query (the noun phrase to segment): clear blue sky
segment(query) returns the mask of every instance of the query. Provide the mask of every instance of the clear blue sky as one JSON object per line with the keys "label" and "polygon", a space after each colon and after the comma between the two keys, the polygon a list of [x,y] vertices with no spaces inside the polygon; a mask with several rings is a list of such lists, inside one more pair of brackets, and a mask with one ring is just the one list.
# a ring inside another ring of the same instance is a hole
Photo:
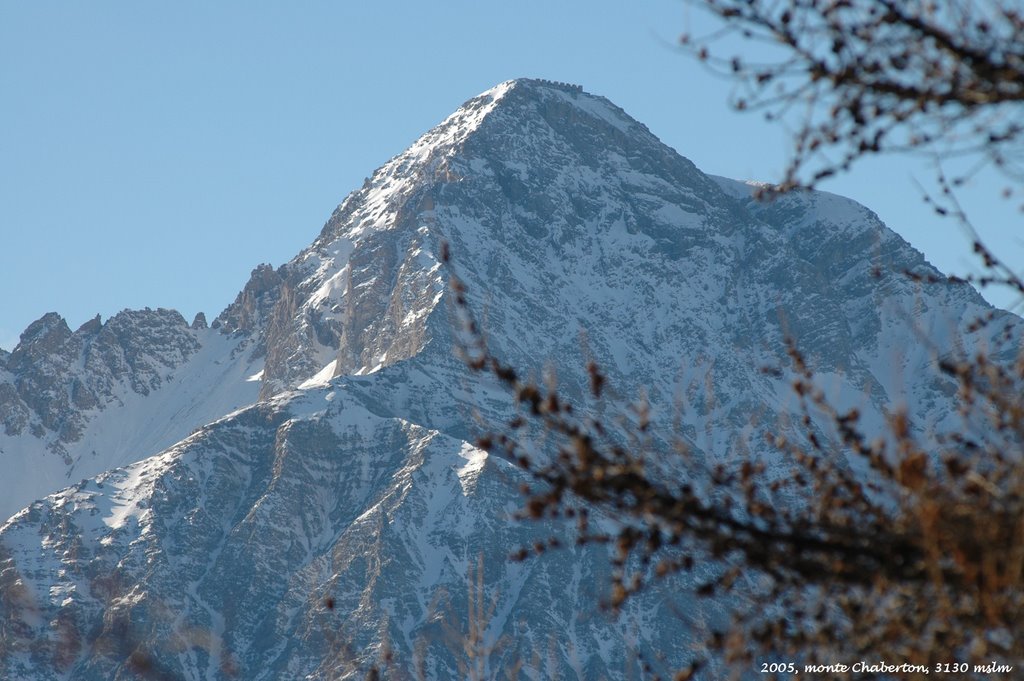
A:
{"label": "clear blue sky", "polygon": [[[611,99],[705,171],[741,179],[777,180],[786,161],[787,132],[727,108],[728,83],[710,75],[674,47],[677,36],[701,20],[679,0],[519,0],[513,3],[481,0],[269,3],[144,0],[140,2],[0,2],[0,347],[11,348],[26,325],[49,310],[62,313],[73,328],[98,313],[107,317],[126,307],[175,307],[189,318],[202,309],[211,319],[233,299],[256,263],[282,264],[311,242],[335,206],[377,167],[472,96],[501,81],[522,76],[572,81]],[[933,217],[922,205],[912,178],[929,176],[927,166],[903,160],[872,161],[822,188],[861,200],[945,271],[974,270],[963,235],[951,224]],[[989,176],[968,189],[967,198],[988,239],[1012,260],[1024,263],[1015,214]]]}

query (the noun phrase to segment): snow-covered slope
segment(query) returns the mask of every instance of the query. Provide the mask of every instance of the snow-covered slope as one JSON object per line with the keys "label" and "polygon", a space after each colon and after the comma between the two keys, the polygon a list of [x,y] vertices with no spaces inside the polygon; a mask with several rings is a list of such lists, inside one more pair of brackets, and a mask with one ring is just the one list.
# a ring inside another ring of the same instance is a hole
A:
{"label": "snow-covered slope", "polygon": [[187,436],[192,430],[256,400],[259,380],[248,380],[262,365],[262,360],[242,351],[243,338],[232,338],[209,329],[199,320],[191,326],[174,310],[145,310],[122,312],[103,323],[98,317],[72,332],[60,316],[50,312],[29,326],[17,346],[0,367],[0,512],[4,519],[33,500],[71,483],[154,454]]}
{"label": "snow-covered slope", "polygon": [[[203,404],[191,416],[216,418],[259,388],[262,401],[203,428],[158,456],[94,478],[33,504],[0,529],[0,588],[8,595],[0,612],[0,673],[20,678],[128,679],[134,651],[161,673],[184,679],[356,678],[375,660],[389,660],[396,674],[465,678],[472,619],[478,626],[485,678],[516,667],[525,678],[631,678],[640,658],[667,668],[686,660],[693,624],[706,616],[671,598],[671,584],[646,593],[617,621],[594,608],[607,583],[607,560],[598,549],[563,549],[521,565],[505,560],[510,550],[565,533],[563,528],[513,522],[520,472],[470,446],[480,421],[494,423],[511,410],[507,395],[452,356],[457,330],[440,247],[449,244],[454,272],[469,286],[469,300],[496,351],[517,367],[556,375],[562,390],[585,408],[586,361],[594,357],[605,369],[620,400],[645,390],[659,415],[678,420],[679,434],[709,458],[765,454],[761,431],[776,427],[793,402],[786,380],[761,368],[787,365],[783,340],[792,334],[834,400],[859,406],[869,427],[895,404],[909,404],[921,433],[942,429],[956,406],[952,384],[935,370],[934,358],[983,346],[1016,353],[1021,320],[990,309],[968,285],[917,285],[902,273],[937,274],[921,256],[861,205],[824,193],[795,194],[768,204],[754,202],[747,184],[707,176],[608,101],[563,84],[518,79],[476,97],[377,172],[339,206],[311,246],[277,269],[262,265],[210,331],[182,329],[179,353],[158,372],[169,397],[121,408],[134,434],[178,419],[174,405]],[[78,442],[110,443],[97,416],[82,429]],[[1,358],[11,386],[25,373],[16,352]],[[975,334],[966,330],[975,318],[992,313],[996,321]],[[50,412],[29,404],[26,418]]]}
{"label": "snow-covered slope", "polygon": [[[362,677],[373,663],[381,663],[383,641],[395,651],[394,665],[407,671],[421,665],[430,678],[464,678],[470,626],[481,627],[477,650],[487,677],[521,662],[537,665],[533,678],[549,678],[568,661],[585,678],[616,677],[637,667],[623,633],[636,632],[646,645],[682,660],[689,639],[648,625],[672,600],[669,590],[652,591],[616,620],[596,609],[609,580],[605,549],[565,549],[552,561],[507,562],[509,549],[548,541],[553,528],[514,522],[520,476],[514,467],[463,442],[393,416],[373,412],[340,390],[324,388],[284,394],[208,427],[161,455],[82,483],[26,510],[4,528],[0,556],[6,567],[0,586],[8,596],[4,624],[24,623],[5,630],[2,670],[12,678],[99,679],[126,672],[124,651],[141,650],[167,678],[218,678],[277,679]],[[478,603],[481,622],[468,623],[466,602]]]}

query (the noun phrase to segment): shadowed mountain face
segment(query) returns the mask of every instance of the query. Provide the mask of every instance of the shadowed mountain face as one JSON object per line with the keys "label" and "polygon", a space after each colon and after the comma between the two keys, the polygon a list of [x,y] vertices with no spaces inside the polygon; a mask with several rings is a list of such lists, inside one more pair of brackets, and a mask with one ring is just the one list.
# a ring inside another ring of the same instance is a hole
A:
{"label": "shadowed mountain face", "polygon": [[[786,382],[761,368],[786,365],[783,339],[793,334],[833,401],[860,406],[866,427],[880,427],[893,404],[907,404],[921,433],[940,431],[956,407],[952,385],[935,371],[933,358],[983,345],[1016,351],[991,337],[1007,328],[1019,339],[1019,319],[1003,313],[975,339],[965,328],[990,308],[967,285],[916,286],[902,273],[938,274],[868,209],[825,193],[795,194],[768,204],[753,201],[747,184],[705,175],[608,101],[566,85],[520,79],[502,84],[470,101],[381,169],[339,206],[311,246],[279,269],[260,265],[234,303],[207,328],[168,311],[131,312],[72,331],[54,314],[33,323],[14,352],[0,358],[0,456],[15,476],[3,484],[40,496],[76,479],[121,465],[28,506],[0,529],[0,676],[23,679],[128,679],[141,671],[179,679],[359,678],[375,662],[387,660],[396,676],[501,678],[505,670],[529,678],[632,678],[645,660],[659,669],[683,664],[713,614],[678,596],[681,585],[664,583],[638,596],[617,619],[596,608],[608,585],[608,558],[602,547],[565,548],[519,564],[506,560],[510,551],[555,537],[572,539],[564,526],[516,522],[522,472],[471,445],[480,422],[495,424],[511,412],[508,396],[452,356],[459,335],[440,247],[449,244],[454,272],[469,286],[469,301],[496,352],[515,366],[556,375],[562,391],[586,408],[586,359],[598,360],[621,399],[644,390],[666,422],[678,419],[678,437],[710,459],[762,454],[763,435],[793,404]],[[138,460],[189,435],[155,457]]]}

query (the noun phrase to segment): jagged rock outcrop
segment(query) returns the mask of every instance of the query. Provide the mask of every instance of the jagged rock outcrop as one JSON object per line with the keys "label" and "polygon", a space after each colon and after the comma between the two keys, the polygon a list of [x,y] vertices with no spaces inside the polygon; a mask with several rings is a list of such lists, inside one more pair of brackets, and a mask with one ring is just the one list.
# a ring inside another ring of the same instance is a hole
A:
{"label": "jagged rock outcrop", "polygon": [[[198,349],[199,343],[189,332],[184,320],[175,310],[146,310],[124,311],[102,324],[98,316],[72,333],[64,319],[55,313],[48,313],[27,328],[7,362],[7,370],[13,375],[8,399],[21,401],[21,405],[6,402],[2,407],[6,412],[31,413],[31,423],[55,434],[54,446],[80,438],[86,419],[85,412],[116,400],[115,385],[123,384],[135,393],[146,395],[160,386],[168,372],[181,364]],[[21,435],[28,422],[4,421],[7,435]]]}
{"label": "jagged rock outcrop", "polygon": [[[99,315],[72,332],[63,318],[50,312],[29,326],[0,371],[0,466],[5,472],[0,488],[0,516],[5,517],[33,499],[54,491],[71,481],[154,454],[212,419],[252,402],[256,395],[255,383],[246,384],[243,373],[252,361],[245,356],[236,357],[235,366],[203,366],[209,362],[219,362],[224,345],[239,343],[199,328],[191,328],[177,311],[148,308],[121,312],[102,323]],[[232,380],[204,395],[195,392],[209,389],[211,379],[231,376]]]}
{"label": "jagged rock outcrop", "polygon": [[250,278],[232,304],[221,313],[214,322],[214,328],[218,328],[229,334],[242,334],[259,329],[268,318],[280,294],[281,274],[268,264],[261,264],[252,271]]}

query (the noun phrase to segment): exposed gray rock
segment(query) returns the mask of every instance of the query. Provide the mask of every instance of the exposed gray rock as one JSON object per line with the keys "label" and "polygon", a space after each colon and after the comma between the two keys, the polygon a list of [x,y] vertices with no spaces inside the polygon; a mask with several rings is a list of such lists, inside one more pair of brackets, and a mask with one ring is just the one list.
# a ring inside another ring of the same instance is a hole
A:
{"label": "exposed gray rock", "polygon": [[[186,364],[196,357],[204,342],[210,349],[205,360],[220,362],[212,348],[220,343],[200,329],[191,329],[180,314],[170,309],[126,310],[103,322],[98,315],[72,333],[63,318],[51,312],[29,326],[0,369],[0,465],[5,475],[0,486],[0,517],[5,517],[33,499],[65,486],[72,475],[93,475],[112,465],[121,465],[161,450],[209,419],[250,403],[255,396],[254,387],[240,385],[237,395],[252,394],[243,401],[216,396],[208,405],[179,380]],[[141,404],[169,385],[183,404],[171,406],[175,398],[164,397]],[[251,359],[241,352],[237,358],[239,374]],[[228,368],[206,367],[202,374],[218,375]],[[242,385],[243,374],[235,379]]]}
{"label": "exposed gray rock", "polygon": [[88,336],[94,335],[101,330],[102,326],[101,316],[98,313],[96,316],[80,326],[76,333]]}
{"label": "exposed gray rock", "polygon": [[[45,430],[56,434],[55,446],[77,440],[87,417],[83,412],[116,400],[115,385],[124,382],[135,392],[144,395],[158,387],[164,379],[166,371],[182,363],[199,345],[178,313],[165,309],[147,310],[123,311],[102,325],[98,316],[72,333],[63,318],[54,313],[49,313],[28,327],[12,354],[7,368],[13,375],[13,392],[7,391],[7,400],[19,399]],[[7,434],[20,434],[20,429],[13,422],[7,426]],[[11,404],[8,409],[21,411]]]}
{"label": "exposed gray rock", "polygon": [[249,280],[231,305],[218,316],[216,327],[230,334],[246,333],[262,327],[269,318],[272,310],[280,294],[281,276],[270,264],[260,264],[252,272]]}

